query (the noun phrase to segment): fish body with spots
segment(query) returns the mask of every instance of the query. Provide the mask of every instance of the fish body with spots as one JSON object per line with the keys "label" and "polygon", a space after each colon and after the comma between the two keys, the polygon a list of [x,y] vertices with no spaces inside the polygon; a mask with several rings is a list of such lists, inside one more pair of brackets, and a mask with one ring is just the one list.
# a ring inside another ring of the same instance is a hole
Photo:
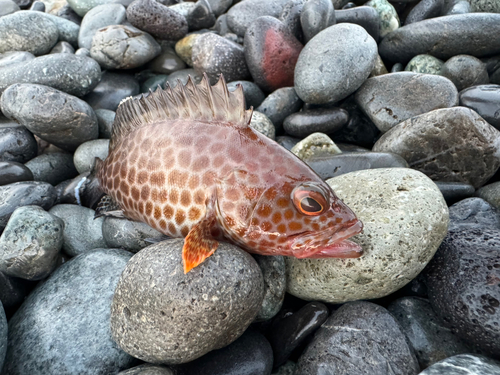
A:
{"label": "fish body with spots", "polygon": [[96,176],[104,193],[109,195],[119,208],[120,214],[130,219],[145,222],[169,237],[184,237],[183,258],[185,273],[195,267],[215,251],[219,241],[229,241],[254,254],[294,256],[298,258],[323,257],[358,257],[363,253],[358,245],[345,239],[362,231],[362,225],[355,215],[309,167],[294,155],[270,139],[250,127],[251,110],[245,110],[242,87],[230,94],[223,79],[212,88],[205,77],[197,87],[191,80],[184,86],[180,83],[174,88],[161,89],[140,98],[127,100],[118,108],[108,158],[96,166]]}

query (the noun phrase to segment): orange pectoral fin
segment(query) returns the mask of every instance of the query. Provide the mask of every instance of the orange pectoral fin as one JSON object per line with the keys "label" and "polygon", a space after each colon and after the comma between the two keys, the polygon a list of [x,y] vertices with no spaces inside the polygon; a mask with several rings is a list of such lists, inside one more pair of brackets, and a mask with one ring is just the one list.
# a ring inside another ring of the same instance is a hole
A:
{"label": "orange pectoral fin", "polygon": [[214,253],[217,248],[219,243],[210,236],[210,228],[206,220],[202,220],[201,222],[194,226],[188,234],[185,240],[182,252],[183,265],[185,274],[189,272],[193,268],[199,265],[207,258]]}

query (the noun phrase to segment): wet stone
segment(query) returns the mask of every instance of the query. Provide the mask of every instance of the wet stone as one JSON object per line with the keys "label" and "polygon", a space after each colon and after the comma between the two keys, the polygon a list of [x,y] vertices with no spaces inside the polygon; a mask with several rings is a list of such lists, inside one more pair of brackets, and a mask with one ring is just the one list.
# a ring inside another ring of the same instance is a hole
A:
{"label": "wet stone", "polygon": [[457,354],[468,353],[470,350],[465,344],[446,327],[442,323],[438,317],[434,312],[428,300],[416,297],[404,297],[395,301],[388,306],[389,311],[400,324],[405,334],[408,338],[415,353],[421,369],[424,369],[441,360]]}
{"label": "wet stone", "polygon": [[69,43],[64,41],[60,41],[51,49],[50,54],[63,53],[70,54],[74,54],[75,51],[73,47]]}
{"label": "wet stone", "polygon": [[459,97],[460,105],[468,107],[475,111],[489,123],[496,128],[500,130],[500,112],[498,109],[498,104],[500,101],[500,85],[478,85],[464,90],[459,93]]}
{"label": "wet stone", "polygon": [[10,121],[0,121],[0,161],[10,161],[24,163],[28,161],[37,155],[37,143],[33,135],[26,127]]}
{"label": "wet stone", "polygon": [[386,132],[398,124],[417,115],[424,114],[435,109],[451,107],[458,104],[458,91],[451,81],[443,77],[432,75],[407,72],[398,72],[370,78],[355,95],[356,102],[363,111],[382,132]]}
{"label": "wet stone", "polygon": [[224,375],[247,374],[270,375],[273,364],[273,353],[270,344],[262,334],[248,329],[243,335],[234,342],[226,347],[213,351],[206,355],[185,365],[177,367],[179,375],[200,375],[211,374]]}
{"label": "wet stone", "polygon": [[268,95],[264,101],[256,109],[256,111],[263,113],[272,121],[277,131],[280,130],[286,117],[300,110],[302,106],[303,102],[298,96],[293,86],[279,89]]}
{"label": "wet stone", "polygon": [[186,68],[186,65],[182,59],[177,55],[173,49],[165,51],[148,63],[148,68],[152,70],[154,73],[163,74],[167,75],[179,70]]}
{"label": "wet stone", "polygon": [[[435,110],[412,118],[397,125],[381,137],[373,147],[373,151],[395,153],[401,156],[408,162],[409,166],[426,174],[434,181],[455,182],[462,182],[470,184],[477,188],[481,186],[492,177],[500,165],[500,132],[483,120],[476,112],[464,107],[454,107]],[[479,165],[476,160],[483,160]]]}
{"label": "wet stone", "polygon": [[500,230],[500,213],[496,208],[482,198],[474,197],[472,198],[468,198],[456,203],[449,208],[450,218],[449,230],[454,231],[462,229],[487,228]]}
{"label": "wet stone", "polygon": [[105,160],[108,155],[109,143],[109,139],[98,139],[82,143],[76,150],[73,159],[75,167],[79,174],[86,172],[90,172],[94,164],[96,156],[102,160]]}
{"label": "wet stone", "polygon": [[430,55],[424,54],[422,55],[418,55],[411,59],[404,69],[406,71],[417,73],[440,75],[443,67],[444,63],[443,61]]}
{"label": "wet stone", "polygon": [[437,181],[436,184],[440,190],[448,205],[451,205],[463,199],[471,197],[474,193],[475,189],[472,185],[464,183],[456,182],[441,182]]}
{"label": "wet stone", "polygon": [[103,4],[92,9],[84,16],[82,20],[78,37],[78,47],[90,50],[92,45],[92,39],[98,29],[112,25],[118,25],[123,23],[126,19],[126,10],[124,6],[120,4]]}
{"label": "wet stone", "polygon": [[14,1],[8,0],[0,0],[0,17],[16,12],[20,10],[20,8]]}
{"label": "wet stone", "polygon": [[150,34],[155,38],[169,40],[177,40],[183,38],[186,34],[188,30],[188,24],[185,17],[181,15],[177,12],[162,4],[153,0],[134,0],[127,8],[127,20],[134,26]]}
{"label": "wet stone", "polygon": [[331,0],[313,0],[305,2],[300,17],[301,25],[304,36],[304,42],[307,43],[316,35],[321,31],[335,24],[335,12]]}
{"label": "wet stone", "polygon": [[106,244],[103,238],[102,229],[103,217],[94,219],[94,210],[85,207],[72,204],[59,204],[50,209],[49,213],[60,218],[64,221],[63,240],[63,251],[70,256],[76,256],[96,248],[105,248]]}
{"label": "wet stone", "polygon": [[[73,179],[64,181],[56,186],[55,187],[57,198],[54,204],[55,205],[66,203],[75,204],[80,204],[85,205],[85,199],[86,190],[85,190],[88,185],[88,173],[85,173],[78,176]],[[78,200],[77,197],[77,191],[78,193]]]}
{"label": "wet stone", "polygon": [[63,221],[47,212],[38,206],[26,206],[15,209],[5,229],[0,238],[0,271],[7,275],[29,280],[41,280],[48,276],[56,267],[63,241]]}
{"label": "wet stone", "polygon": [[[120,347],[135,357],[153,363],[177,364],[189,362],[213,350],[227,346],[242,334],[258,313],[262,305],[264,284],[260,269],[254,259],[247,253],[232,245],[221,241],[215,253],[189,272],[184,275],[181,256],[184,239],[175,239],[161,242],[143,249],[131,259],[121,277],[115,292],[111,309],[111,327],[113,338]],[[150,277],[156,281],[152,286]]]}
{"label": "wet stone", "polygon": [[34,177],[31,171],[26,167],[22,164],[17,162],[11,161],[0,161],[0,185],[6,185],[17,182],[26,181],[32,181]]}
{"label": "wet stone", "polygon": [[246,105],[247,109],[251,107],[256,108],[263,102],[266,97],[262,91],[254,82],[249,81],[245,81],[239,80],[241,81],[233,81],[227,84],[229,91],[233,91],[236,90],[238,84],[242,85],[244,93]]}
{"label": "wet stone", "polygon": [[326,320],[329,314],[328,308],[323,303],[313,302],[307,304],[299,310],[293,313],[284,311],[280,313],[273,322],[271,328],[269,335],[269,339],[274,352],[274,368],[280,366],[286,362],[288,358],[296,348],[316,331]]}
{"label": "wet stone", "polygon": [[359,88],[369,76],[375,65],[377,54],[377,44],[362,27],[352,24],[343,23],[331,26],[316,35],[304,48],[300,54],[295,70],[295,89],[302,100],[308,103],[321,104],[337,102],[351,94]]}
{"label": "wet stone", "polygon": [[15,84],[5,90],[0,100],[3,113],[10,118],[14,118],[40,138],[58,147],[68,151],[73,151],[83,142],[97,138],[98,134],[98,128],[97,119],[93,110],[87,103],[76,97],[46,86],[31,84]]}
{"label": "wet stone", "polygon": [[368,302],[352,302],[344,305],[334,312],[316,333],[313,339],[299,359],[296,371],[297,374],[332,373],[343,375],[356,373],[363,374],[386,374],[389,367],[393,373],[404,375],[414,375],[418,373],[419,369],[418,363],[411,349],[408,345],[399,325],[389,312],[382,307]]}
{"label": "wet stone", "polygon": [[369,6],[360,6],[351,9],[335,10],[336,23],[351,23],[356,24],[364,28],[375,41],[378,42],[380,35],[380,17],[377,11],[373,7]]}
{"label": "wet stone", "polygon": [[380,37],[383,38],[388,34],[393,31],[399,28],[400,22],[397,12],[393,5],[386,0],[371,0],[364,5],[372,7],[378,12],[380,19]]}
{"label": "wet stone", "polygon": [[122,100],[130,96],[138,95],[140,91],[140,87],[138,82],[132,75],[121,73],[108,72],[107,71],[102,74],[102,78],[99,84],[94,88],[95,89],[83,98],[94,110],[101,109],[107,109],[115,112],[119,104]]}
{"label": "wet stone", "polygon": [[489,76],[485,64],[480,60],[472,56],[464,55],[459,55],[451,58],[445,63],[440,74],[451,80],[460,92],[461,91],[472,86],[488,84],[489,82]]}
{"label": "wet stone", "polygon": [[445,0],[422,0],[412,9],[408,15],[405,20],[405,25],[421,21],[427,19],[437,17],[441,15],[444,6]]}
{"label": "wet stone", "polygon": [[265,321],[271,319],[279,312],[284,300],[286,288],[285,262],[283,256],[264,256],[255,254],[253,256],[260,267],[264,278],[264,297],[261,309],[256,317],[256,321]]}
{"label": "wet stone", "polygon": [[281,13],[279,19],[290,31],[300,42],[303,42],[304,37],[300,20],[300,15],[306,0],[289,0],[283,8]]}
{"label": "wet stone", "polygon": [[0,68],[3,68],[10,65],[16,64],[34,59],[35,57],[32,53],[23,51],[11,51],[9,52],[1,53],[0,56]]}
{"label": "wet stone", "polygon": [[245,35],[244,44],[245,58],[250,72],[255,83],[263,90],[267,92],[271,92],[282,87],[293,86],[294,80],[294,68],[303,45],[299,42],[286,26],[274,17],[266,16],[256,19],[247,29]]}
{"label": "wet stone", "polygon": [[0,233],[5,227],[10,217],[16,208],[29,205],[35,205],[40,206],[47,211],[53,204],[56,198],[56,193],[54,187],[48,183],[32,181],[27,182],[19,182],[7,185],[0,186]]}
{"label": "wet stone", "polygon": [[340,108],[319,108],[321,109],[307,110],[295,113],[287,117],[284,121],[283,126],[285,131],[289,134],[296,137],[305,137],[313,133],[318,132],[329,134],[337,131],[343,127],[349,120],[349,112]]}
{"label": "wet stone", "polygon": [[40,181],[49,183],[55,185],[65,180],[73,178],[78,174],[73,161],[73,156],[68,153],[55,152],[53,153],[47,153],[38,156],[25,163],[25,166],[30,169],[33,174],[35,181]]}
{"label": "wet stone", "polygon": [[322,133],[313,133],[296,144],[290,151],[298,157],[303,160],[308,160],[316,157],[329,156],[340,154],[342,151],[338,147],[326,134]]}
{"label": "wet stone", "polygon": [[102,227],[103,238],[109,248],[121,248],[135,253],[148,246],[151,244],[150,240],[158,240],[164,238],[165,236],[145,223],[118,218],[105,217]]}
{"label": "wet stone", "polygon": [[195,39],[192,50],[193,67],[199,75],[206,73],[212,85],[218,81],[220,74],[223,74],[226,81],[243,80],[249,77],[250,74],[246,65],[243,47],[239,45],[213,33],[205,33]]}
{"label": "wet stone", "polygon": [[148,62],[161,53],[161,46],[148,34],[132,26],[120,25],[113,25],[97,30],[92,40],[92,46],[90,50],[91,56],[94,59],[104,68],[109,69],[129,69],[139,67]]}
{"label": "wet stone", "polygon": [[99,138],[111,139],[111,137],[113,124],[116,114],[115,112],[107,109],[96,109],[95,112],[97,118],[99,130]]}
{"label": "wet stone", "polygon": [[[112,340],[109,324],[110,306],[116,284],[131,254],[123,250],[115,249],[96,249],[73,259],[60,266],[47,280],[38,285],[11,319],[9,323],[9,340],[4,372],[14,374],[76,374],[89,375],[115,373],[134,364],[135,359],[120,350]],[[35,339],[38,345],[32,345]]]}
{"label": "wet stone", "polygon": [[275,140],[275,128],[273,124],[269,118],[264,114],[257,111],[253,111],[251,122],[249,126],[263,134],[269,138]]}
{"label": "wet stone", "polygon": [[189,12],[186,18],[190,31],[199,30],[206,28],[211,28],[216,23],[216,18],[214,14],[211,9],[210,2],[206,0],[198,0]]}
{"label": "wet stone", "polygon": [[437,363],[423,371],[418,375],[496,375],[500,373],[500,362],[491,359],[483,356],[470,354],[461,354],[443,360]]}
{"label": "wet stone", "polygon": [[500,307],[500,288],[498,287],[500,278],[500,231],[486,228],[462,229],[450,231],[426,269],[425,274],[427,282],[430,303],[436,313],[452,331],[470,345],[474,346],[488,355],[498,358],[500,343],[500,315],[497,311]]}

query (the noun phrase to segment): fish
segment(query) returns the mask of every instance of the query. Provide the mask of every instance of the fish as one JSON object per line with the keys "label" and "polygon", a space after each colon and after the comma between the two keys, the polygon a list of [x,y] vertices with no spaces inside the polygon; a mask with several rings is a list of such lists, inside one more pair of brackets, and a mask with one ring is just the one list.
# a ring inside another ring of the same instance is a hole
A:
{"label": "fish", "polygon": [[132,98],[124,99],[117,109],[107,158],[103,161],[97,158],[94,169],[95,185],[104,195],[96,208],[96,215],[122,217],[146,223],[166,236],[185,238],[182,250],[183,269],[186,274],[214,253],[220,241],[230,242],[252,254],[290,256],[298,258],[354,258],[362,256],[362,247],[347,239],[361,232],[364,226],[354,213],[312,169],[286,149],[249,126],[253,109],[246,109],[243,88],[239,84],[235,91],[230,92],[222,75],[214,86],[210,85],[208,78],[205,74],[200,84],[195,84],[190,77],[185,85],[180,82],[174,87],[169,86]]}

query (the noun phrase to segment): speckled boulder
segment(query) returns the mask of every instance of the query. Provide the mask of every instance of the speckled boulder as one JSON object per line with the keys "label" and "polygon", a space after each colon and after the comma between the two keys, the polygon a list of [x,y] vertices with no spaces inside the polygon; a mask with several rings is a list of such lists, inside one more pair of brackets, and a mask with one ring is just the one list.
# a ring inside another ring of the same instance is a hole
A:
{"label": "speckled boulder", "polygon": [[417,276],[431,259],[447,232],[448,220],[448,209],[443,197],[436,185],[426,176],[416,170],[399,168],[363,170],[346,174],[327,180],[337,195],[353,210],[364,225],[364,232],[352,238],[363,247],[364,253],[359,259],[306,259],[286,258],[287,270],[288,292],[304,300],[319,300],[334,303],[383,297],[399,289]]}
{"label": "speckled boulder", "polygon": [[176,364],[190,362],[212,350],[222,348],[237,339],[246,329],[256,316],[262,305],[264,284],[261,271],[254,259],[247,253],[232,245],[221,242],[216,252],[199,266],[184,274],[182,263],[182,249],[184,238],[165,241],[150,246],[136,254],[129,262],[120,279],[113,299],[111,317],[111,327],[113,338],[121,348],[133,356],[152,363]]}

